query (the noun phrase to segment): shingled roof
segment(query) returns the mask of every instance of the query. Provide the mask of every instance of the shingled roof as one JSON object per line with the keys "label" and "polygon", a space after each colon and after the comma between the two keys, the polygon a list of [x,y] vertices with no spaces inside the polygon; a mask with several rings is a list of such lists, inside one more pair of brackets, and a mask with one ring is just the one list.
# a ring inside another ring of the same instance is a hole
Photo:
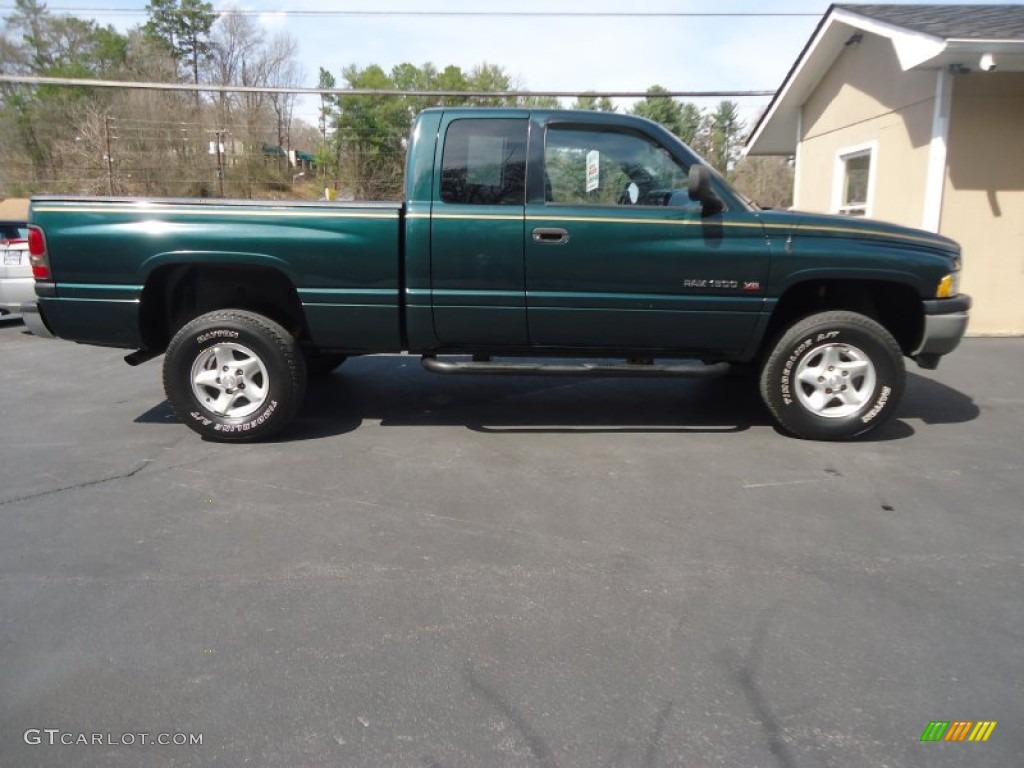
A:
{"label": "shingled roof", "polygon": [[834,7],[888,24],[945,39],[1024,40],[1024,5],[955,5],[935,4],[913,5],[878,4],[839,4]]}

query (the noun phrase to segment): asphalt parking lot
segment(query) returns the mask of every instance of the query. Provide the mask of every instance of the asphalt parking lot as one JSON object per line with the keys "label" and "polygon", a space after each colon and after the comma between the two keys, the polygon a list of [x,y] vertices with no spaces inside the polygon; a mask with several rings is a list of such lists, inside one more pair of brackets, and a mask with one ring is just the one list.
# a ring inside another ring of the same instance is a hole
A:
{"label": "asphalt parking lot", "polygon": [[[1023,549],[1024,339],[970,339],[934,373],[913,369],[899,416],[868,442],[825,444],[788,439],[774,432],[751,384],[734,379],[707,382],[437,377],[408,357],[357,358],[312,388],[296,425],[273,443],[243,446],[205,443],[173,417],[160,389],[160,360],[129,369],[119,352],[35,338],[9,322],[0,334],[0,766],[781,766],[1010,766],[1024,754],[1024,553]],[[998,721],[987,743],[921,743],[924,728],[933,721]],[[201,735],[202,744],[141,744],[141,734]]]}

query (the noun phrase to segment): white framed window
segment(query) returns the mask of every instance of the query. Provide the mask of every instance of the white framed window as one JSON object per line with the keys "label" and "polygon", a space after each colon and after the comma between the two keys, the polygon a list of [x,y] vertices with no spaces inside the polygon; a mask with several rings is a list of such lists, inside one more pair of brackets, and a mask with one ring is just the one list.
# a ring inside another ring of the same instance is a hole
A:
{"label": "white framed window", "polygon": [[872,216],[874,186],[877,162],[877,141],[866,144],[847,148],[837,152],[834,174],[833,201],[833,210],[840,214],[854,216]]}

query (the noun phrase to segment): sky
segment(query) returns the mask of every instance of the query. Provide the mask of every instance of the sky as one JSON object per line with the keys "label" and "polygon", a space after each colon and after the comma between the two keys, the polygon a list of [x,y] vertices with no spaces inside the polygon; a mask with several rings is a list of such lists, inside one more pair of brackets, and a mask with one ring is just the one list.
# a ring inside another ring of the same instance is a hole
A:
{"label": "sky", "polygon": [[[304,85],[315,87],[320,66],[329,69],[342,84],[341,71],[345,66],[379,64],[387,71],[400,62],[432,63],[440,69],[452,63],[467,71],[484,61],[501,66],[526,90],[643,91],[655,83],[673,91],[776,90],[830,4],[824,0],[721,0],[715,3],[682,0],[522,0],[501,5],[464,0],[213,0],[215,9],[237,8],[254,12],[268,35],[284,30],[298,41],[299,59],[305,73]],[[586,18],[444,16],[305,16],[294,12],[304,10],[357,11],[531,12],[612,13],[779,13],[807,15],[770,17]],[[48,0],[52,12],[63,10],[123,29],[144,22],[146,0]],[[770,101],[770,97],[737,98],[749,127]],[[297,115],[315,124],[319,100],[312,96],[300,104]],[[138,9],[139,14],[106,14],[96,9]],[[0,0],[0,7],[10,7],[11,0]],[[715,100],[697,103],[709,108]]]}

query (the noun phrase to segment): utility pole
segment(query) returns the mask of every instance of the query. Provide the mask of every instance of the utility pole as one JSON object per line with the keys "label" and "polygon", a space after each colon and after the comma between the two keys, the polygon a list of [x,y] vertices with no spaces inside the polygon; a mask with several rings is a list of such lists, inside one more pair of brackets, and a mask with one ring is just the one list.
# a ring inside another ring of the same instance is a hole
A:
{"label": "utility pole", "polygon": [[320,125],[322,132],[322,139],[321,166],[320,170],[322,175],[323,182],[326,183],[327,175],[326,163],[327,149],[327,115],[325,97],[322,92],[320,95],[321,102],[320,119]]}
{"label": "utility pole", "polygon": [[223,153],[223,146],[222,142],[223,138],[228,132],[223,129],[218,129],[215,133],[215,138],[216,142],[215,147],[217,162],[219,189],[219,193],[221,198],[225,197],[224,184],[224,177],[225,173]]}
{"label": "utility pole", "polygon": [[111,136],[111,118],[108,114],[104,119],[107,170],[109,195],[113,196],[115,194],[114,187],[113,158],[112,157],[112,138],[117,138]]}

